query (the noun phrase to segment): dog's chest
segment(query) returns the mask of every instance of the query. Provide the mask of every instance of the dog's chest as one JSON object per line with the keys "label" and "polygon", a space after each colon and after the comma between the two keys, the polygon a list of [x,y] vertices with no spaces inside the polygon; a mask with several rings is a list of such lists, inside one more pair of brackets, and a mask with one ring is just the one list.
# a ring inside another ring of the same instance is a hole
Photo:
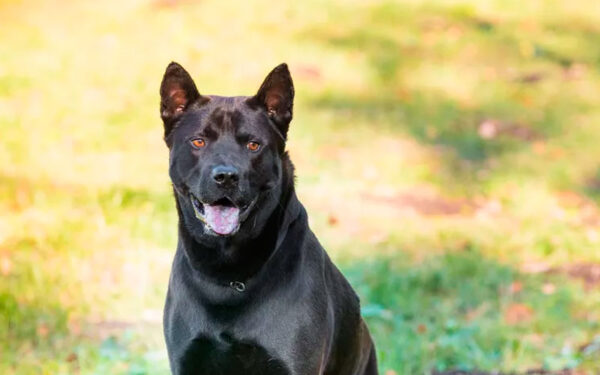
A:
{"label": "dog's chest", "polygon": [[203,374],[258,375],[290,375],[289,371],[282,361],[269,352],[262,346],[256,343],[239,341],[231,337],[227,333],[223,333],[214,338],[204,337],[198,337],[191,341],[186,347],[180,362],[180,374]]}

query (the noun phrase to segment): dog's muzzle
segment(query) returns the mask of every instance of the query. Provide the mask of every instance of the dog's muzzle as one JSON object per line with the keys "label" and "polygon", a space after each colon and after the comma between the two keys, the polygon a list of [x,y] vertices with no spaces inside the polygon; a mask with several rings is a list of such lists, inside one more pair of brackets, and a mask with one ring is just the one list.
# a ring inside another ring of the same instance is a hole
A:
{"label": "dog's muzzle", "polygon": [[246,219],[257,200],[256,198],[249,204],[241,208],[237,207],[232,201],[227,198],[220,199],[211,204],[201,202],[200,200],[190,193],[190,198],[196,218],[202,222],[206,228],[218,235],[223,236],[227,236],[235,234],[238,230],[242,222]]}

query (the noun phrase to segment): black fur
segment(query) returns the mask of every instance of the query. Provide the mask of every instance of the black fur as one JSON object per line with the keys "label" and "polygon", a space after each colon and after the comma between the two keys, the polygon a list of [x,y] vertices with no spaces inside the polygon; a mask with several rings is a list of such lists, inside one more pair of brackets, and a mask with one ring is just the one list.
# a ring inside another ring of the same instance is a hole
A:
{"label": "black fur", "polygon": [[[164,330],[172,372],[177,375],[188,374],[289,375],[293,374],[366,375],[377,374],[375,350],[367,328],[360,315],[359,300],[352,288],[330,259],[308,226],[307,215],[294,190],[294,168],[285,150],[285,143],[293,111],[294,88],[288,67],[284,64],[274,68],[254,97],[222,97],[201,95],[187,72],[179,64],[171,63],[166,70],[161,87],[161,116],[164,123],[165,139],[170,151],[170,171],[179,219],[179,238],[172,269],[164,314]],[[229,235],[218,235],[196,217],[191,196],[207,204],[226,199],[241,210],[241,222],[237,230]],[[216,166],[224,166],[238,172],[234,184],[215,183],[214,172]],[[250,151],[248,142],[260,143],[259,151]],[[190,141],[202,137],[202,147],[194,147]]]}

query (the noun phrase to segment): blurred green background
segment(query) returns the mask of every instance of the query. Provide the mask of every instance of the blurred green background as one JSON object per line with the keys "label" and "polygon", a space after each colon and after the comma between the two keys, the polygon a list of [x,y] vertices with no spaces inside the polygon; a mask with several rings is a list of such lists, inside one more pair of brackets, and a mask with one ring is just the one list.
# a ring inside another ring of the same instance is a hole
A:
{"label": "blurred green background", "polygon": [[269,70],[284,60],[290,65],[298,92],[288,147],[297,168],[297,189],[309,212],[312,228],[359,292],[365,316],[375,338],[382,375],[421,374],[451,370],[515,371],[572,369],[577,375],[600,372],[600,4],[599,0],[371,1],[226,2],[214,0],[58,1],[0,0],[0,374],[168,374],[161,324],[162,306],[176,240],[176,215],[167,173],[167,154],[158,113],[158,88],[165,66],[173,59],[189,69],[202,93],[228,95],[253,94]]}

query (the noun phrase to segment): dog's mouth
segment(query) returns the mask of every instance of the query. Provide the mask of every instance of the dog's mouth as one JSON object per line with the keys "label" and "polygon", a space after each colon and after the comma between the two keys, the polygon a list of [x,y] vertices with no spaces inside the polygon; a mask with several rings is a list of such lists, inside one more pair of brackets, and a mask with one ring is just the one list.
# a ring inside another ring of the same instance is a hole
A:
{"label": "dog's mouth", "polygon": [[195,196],[190,193],[190,198],[196,218],[202,222],[210,230],[220,236],[227,236],[235,234],[243,221],[248,215],[256,200],[245,206],[239,207],[227,197],[222,198],[209,204],[201,201]]}

